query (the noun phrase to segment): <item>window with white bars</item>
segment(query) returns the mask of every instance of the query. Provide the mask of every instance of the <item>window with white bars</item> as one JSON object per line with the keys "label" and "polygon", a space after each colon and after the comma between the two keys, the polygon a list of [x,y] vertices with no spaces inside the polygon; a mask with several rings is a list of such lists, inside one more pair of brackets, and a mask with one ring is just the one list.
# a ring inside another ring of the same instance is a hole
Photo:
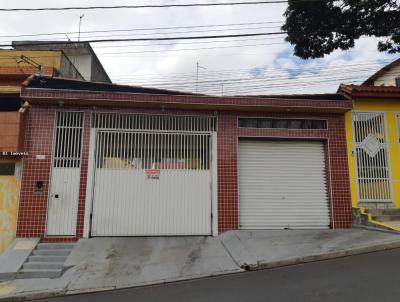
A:
{"label": "window with white bars", "polygon": [[109,131],[99,131],[97,134],[96,159],[96,167],[108,169],[132,169],[139,170],[152,169],[175,170],[210,170],[210,135],[206,134],[163,133],[139,132]]}
{"label": "window with white bars", "polygon": [[353,122],[355,145],[355,150],[357,170],[357,179],[359,199],[360,202],[387,202],[391,201],[391,190],[390,167],[388,159],[388,151],[386,134],[385,119],[384,113],[374,112],[353,112]]}
{"label": "window with white bars", "polygon": [[55,138],[53,160],[53,167],[76,168],[80,167],[83,129],[83,112],[56,112]]}
{"label": "window with white bars", "polygon": [[93,118],[92,127],[99,129],[110,129],[133,130],[150,130],[165,131],[188,132],[211,132],[216,131],[216,118],[208,116],[190,116],[168,115],[129,114],[120,113],[94,113]]}

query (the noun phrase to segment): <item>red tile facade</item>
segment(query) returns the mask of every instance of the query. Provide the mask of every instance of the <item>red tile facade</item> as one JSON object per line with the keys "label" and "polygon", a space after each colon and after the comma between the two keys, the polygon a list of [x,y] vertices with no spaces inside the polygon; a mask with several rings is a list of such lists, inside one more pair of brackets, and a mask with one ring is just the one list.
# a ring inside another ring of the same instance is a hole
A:
{"label": "red tile facade", "polygon": [[[64,110],[68,111],[68,107],[37,105],[32,105],[27,116],[25,134],[25,151],[30,154],[24,157],[24,163],[17,233],[17,237],[41,237],[43,241],[74,241],[83,236],[84,215],[89,148],[90,122],[92,112],[108,111],[139,112],[173,114],[218,114],[218,163],[218,225],[220,233],[234,229],[238,229],[238,186],[237,163],[237,147],[238,139],[242,137],[262,137],[266,139],[286,139],[321,140],[325,142],[327,158],[327,170],[331,204],[333,209],[332,220],[334,228],[346,228],[351,226],[352,218],[344,123],[344,117],[343,113],[331,114],[275,113],[266,111],[256,113],[224,111],[194,111],[154,109],[102,109],[90,107],[73,108],[73,110],[85,111],[82,158],[76,237],[45,237],[45,230],[49,184],[51,167],[52,140],[55,114],[56,110]],[[237,116],[255,116],[301,118],[310,117],[328,119],[328,130],[247,129],[237,129]],[[44,188],[41,192],[35,189],[35,181],[44,181]],[[35,155],[45,155],[45,159],[37,159]]]}
{"label": "red tile facade", "polygon": [[[239,139],[249,137],[270,139],[291,140],[295,139],[299,140],[318,140],[324,142],[326,153],[326,168],[327,172],[329,200],[331,204],[331,219],[333,228],[347,228],[351,226],[352,222],[352,217],[349,182],[344,117],[342,114],[331,114],[325,115],[317,114],[274,113],[268,112],[253,114],[243,114],[242,112],[226,113],[219,114],[218,121],[218,187],[219,197],[218,201],[219,207],[219,232],[223,232],[239,228],[238,221],[238,199],[237,146]],[[273,117],[296,118],[311,118],[326,119],[328,122],[328,130],[261,129],[241,128],[237,128],[237,120],[238,116],[245,117],[258,116]]]}

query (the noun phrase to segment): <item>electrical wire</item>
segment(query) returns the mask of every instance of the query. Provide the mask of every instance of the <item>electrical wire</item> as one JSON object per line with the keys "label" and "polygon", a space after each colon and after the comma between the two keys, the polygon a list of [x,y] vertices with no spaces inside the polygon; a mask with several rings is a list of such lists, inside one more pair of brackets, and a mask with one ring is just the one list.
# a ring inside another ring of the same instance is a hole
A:
{"label": "electrical wire", "polygon": [[[211,39],[227,38],[240,37],[267,36],[274,35],[279,35],[286,34],[286,32],[266,32],[262,33],[250,33],[242,34],[220,35],[196,36],[169,37],[144,38],[138,38],[116,39],[103,39],[95,40],[73,41],[53,41],[49,43],[44,42],[34,43],[28,43],[30,42],[18,44],[19,47],[34,46],[62,45],[77,45],[85,43],[115,42],[136,41],[159,41],[182,40],[188,40]],[[8,44],[0,44],[0,47],[11,47],[14,45]]]}
{"label": "electrical wire", "polygon": [[[218,27],[236,26],[249,25],[273,24],[283,24],[283,21],[269,21],[265,22],[253,22],[241,23],[219,24],[203,25],[181,26],[165,27],[143,28],[121,29],[102,30],[86,31],[81,31],[80,34],[94,33],[100,33],[119,32],[142,31],[151,31],[173,29],[197,28]],[[58,35],[63,35],[79,34],[79,31],[73,32],[63,32],[51,33],[29,34],[7,35],[0,35],[0,38],[6,38],[29,37],[43,36]]]}
{"label": "electrical wire", "polygon": [[193,7],[223,6],[251,5],[279,4],[286,3],[289,1],[285,0],[271,0],[269,1],[260,1],[238,2],[232,2],[210,3],[198,3],[176,4],[171,4],[149,5],[130,5],[108,6],[97,6],[63,7],[53,7],[31,8],[1,8],[0,12],[4,12],[37,11],[55,11],[78,10],[87,10],[110,9],[131,9],[152,8],[156,8]]}

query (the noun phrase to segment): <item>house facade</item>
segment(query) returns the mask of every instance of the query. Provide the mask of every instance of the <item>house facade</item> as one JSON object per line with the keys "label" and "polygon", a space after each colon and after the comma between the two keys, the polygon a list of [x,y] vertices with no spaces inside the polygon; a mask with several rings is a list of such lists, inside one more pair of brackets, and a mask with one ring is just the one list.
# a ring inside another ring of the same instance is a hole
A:
{"label": "house facade", "polygon": [[400,208],[400,149],[399,145],[400,139],[400,88],[393,86],[368,86],[342,85],[340,91],[353,101],[354,109],[346,114],[346,127],[352,202],[354,208],[362,207],[370,209]]}
{"label": "house facade", "polygon": [[346,130],[352,201],[353,208],[379,209],[400,208],[400,100],[400,58],[384,67],[372,75],[361,85],[341,85],[338,91],[353,101],[353,110],[346,113]]}
{"label": "house facade", "polygon": [[82,237],[113,236],[215,235],[233,229],[303,229],[346,228],[352,225],[352,213],[346,148],[345,113],[352,109],[352,102],[340,94],[261,97],[216,97],[183,94],[174,91],[67,80],[48,77],[31,77],[21,89],[21,98],[30,104],[26,124],[22,180],[17,231],[17,237],[41,237],[43,241],[72,241]]}

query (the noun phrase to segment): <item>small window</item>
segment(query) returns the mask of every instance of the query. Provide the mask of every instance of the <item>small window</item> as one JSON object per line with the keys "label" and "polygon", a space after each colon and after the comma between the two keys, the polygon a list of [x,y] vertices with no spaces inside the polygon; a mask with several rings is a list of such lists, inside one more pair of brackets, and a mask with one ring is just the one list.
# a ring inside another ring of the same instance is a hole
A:
{"label": "small window", "polygon": [[13,163],[0,163],[0,175],[3,176],[11,176],[15,175],[15,164]]}
{"label": "small window", "polygon": [[238,127],[242,128],[279,129],[295,129],[318,130],[327,130],[327,120],[320,120],[314,119],[316,120],[304,119],[287,119],[265,118],[238,118]]}
{"label": "small window", "polygon": [[395,79],[396,81],[396,87],[400,88],[400,76]]}

